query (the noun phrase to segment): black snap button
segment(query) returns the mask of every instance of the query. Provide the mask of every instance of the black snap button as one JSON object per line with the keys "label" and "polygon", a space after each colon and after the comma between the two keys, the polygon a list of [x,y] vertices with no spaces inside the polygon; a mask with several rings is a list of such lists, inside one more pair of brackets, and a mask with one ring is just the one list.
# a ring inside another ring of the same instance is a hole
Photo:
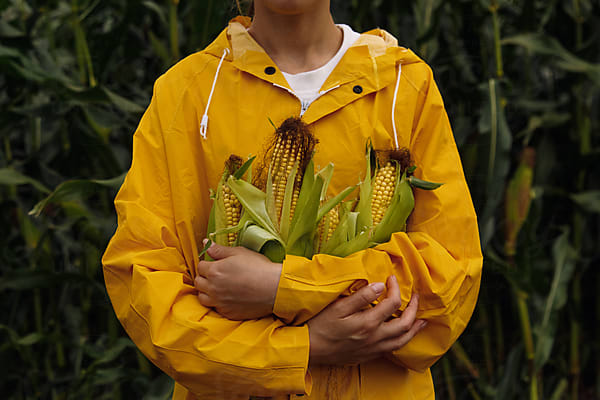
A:
{"label": "black snap button", "polygon": [[266,75],[271,75],[275,74],[276,70],[275,67],[271,66],[267,66],[264,71]]}
{"label": "black snap button", "polygon": [[357,94],[359,94],[363,92],[363,88],[359,85],[357,85],[353,87],[353,92]]}

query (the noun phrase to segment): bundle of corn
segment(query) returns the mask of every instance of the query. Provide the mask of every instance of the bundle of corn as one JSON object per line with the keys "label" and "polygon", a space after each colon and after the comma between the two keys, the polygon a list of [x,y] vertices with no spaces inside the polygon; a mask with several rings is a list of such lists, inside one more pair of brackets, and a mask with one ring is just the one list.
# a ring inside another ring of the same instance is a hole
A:
{"label": "bundle of corn", "polygon": [[[314,242],[317,226],[322,217],[345,198],[354,188],[350,187],[329,201],[325,201],[324,196],[333,173],[333,163],[315,174],[312,158],[317,140],[304,122],[297,118],[289,118],[276,129],[274,138],[266,150],[262,167],[251,183],[242,179],[244,171],[229,176],[224,182],[242,206],[241,218],[236,225],[231,225],[209,226],[209,238],[213,239],[226,234],[238,233],[234,243],[262,253],[275,262],[281,262],[286,254],[299,255],[310,257],[314,254]],[[216,201],[213,209],[221,206]],[[266,176],[261,171],[267,170]]]}
{"label": "bundle of corn", "polygon": [[391,151],[374,151],[369,141],[366,147],[366,174],[365,179],[360,185],[359,201],[356,205],[352,203],[344,204],[340,207],[342,211],[336,229],[327,233],[327,239],[321,238],[322,243],[320,247],[321,252],[342,257],[346,256],[355,252],[390,240],[392,233],[406,230],[406,222],[414,207],[414,199],[412,188],[431,190],[438,188],[442,184],[425,181],[415,178],[413,174],[416,168],[412,163],[409,150],[405,148]]}
{"label": "bundle of corn", "polygon": [[304,122],[297,118],[288,118],[276,131],[272,142],[265,153],[262,171],[267,171],[266,175],[260,172],[253,178],[242,179],[254,158],[242,165],[241,160],[229,161],[214,197],[215,201],[211,218],[218,223],[209,224],[209,238],[225,245],[240,245],[264,254],[275,262],[281,262],[287,254],[311,257],[318,253],[344,256],[389,240],[392,233],[405,230],[407,219],[414,207],[413,187],[431,190],[441,185],[424,181],[412,177],[415,167],[411,165],[410,154],[407,149],[388,152],[374,151],[369,141],[366,148],[367,171],[365,179],[360,185],[359,201],[342,202],[356,187],[348,187],[330,200],[326,198],[327,189],[333,175],[333,163],[315,173],[312,158],[317,141]]}

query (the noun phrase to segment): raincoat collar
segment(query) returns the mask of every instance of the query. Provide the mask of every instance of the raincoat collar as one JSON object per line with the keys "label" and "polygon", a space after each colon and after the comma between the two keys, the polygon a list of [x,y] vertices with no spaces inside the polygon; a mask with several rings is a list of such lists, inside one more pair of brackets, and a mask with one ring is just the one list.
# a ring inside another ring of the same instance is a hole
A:
{"label": "raincoat collar", "polygon": [[[323,85],[320,91],[328,93],[315,101],[302,117],[306,123],[311,123],[364,96],[394,84],[398,64],[408,64],[420,61],[418,57],[410,50],[397,46],[397,40],[389,33],[381,29],[375,29],[362,34],[356,42],[349,49]],[[266,52],[252,37],[247,31],[251,22],[251,18],[239,16],[231,20],[227,28],[204,51],[221,59],[225,47],[231,51],[223,59],[234,67],[281,88],[292,91],[280,70]]]}

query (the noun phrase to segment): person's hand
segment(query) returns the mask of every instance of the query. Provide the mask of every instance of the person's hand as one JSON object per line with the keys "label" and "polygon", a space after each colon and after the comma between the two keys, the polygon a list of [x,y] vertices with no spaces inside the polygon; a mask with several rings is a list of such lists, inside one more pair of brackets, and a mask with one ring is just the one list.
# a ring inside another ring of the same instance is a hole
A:
{"label": "person's hand", "polygon": [[387,279],[388,296],[374,307],[367,309],[363,309],[380,296],[384,288],[384,283],[373,283],[361,289],[352,295],[338,300],[327,307],[308,322],[310,345],[309,363],[314,364],[328,364],[341,365],[356,364],[384,356],[389,353],[402,347],[412,339],[427,323],[423,320],[416,320],[416,314],[418,306],[418,295],[414,294],[410,302],[400,317],[391,319],[392,314],[397,311],[401,304],[400,292],[395,275]]}
{"label": "person's hand", "polygon": [[272,313],[274,303],[283,264],[274,263],[261,254],[242,247],[227,247],[214,244],[208,250],[208,254],[216,261],[200,261],[197,270],[198,274],[195,280],[195,286],[198,291],[197,297],[202,305],[213,308],[221,315],[232,320],[243,320],[254,319],[266,316]]}

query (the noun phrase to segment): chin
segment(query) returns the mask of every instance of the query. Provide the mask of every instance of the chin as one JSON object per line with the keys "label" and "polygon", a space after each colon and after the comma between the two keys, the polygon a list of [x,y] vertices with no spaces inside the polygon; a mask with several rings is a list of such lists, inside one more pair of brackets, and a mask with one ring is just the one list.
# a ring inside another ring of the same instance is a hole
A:
{"label": "chin", "polygon": [[255,0],[255,7],[262,6],[276,13],[286,15],[293,15],[302,14],[311,11],[313,11],[320,6],[322,7],[325,4],[329,5],[329,0]]}

